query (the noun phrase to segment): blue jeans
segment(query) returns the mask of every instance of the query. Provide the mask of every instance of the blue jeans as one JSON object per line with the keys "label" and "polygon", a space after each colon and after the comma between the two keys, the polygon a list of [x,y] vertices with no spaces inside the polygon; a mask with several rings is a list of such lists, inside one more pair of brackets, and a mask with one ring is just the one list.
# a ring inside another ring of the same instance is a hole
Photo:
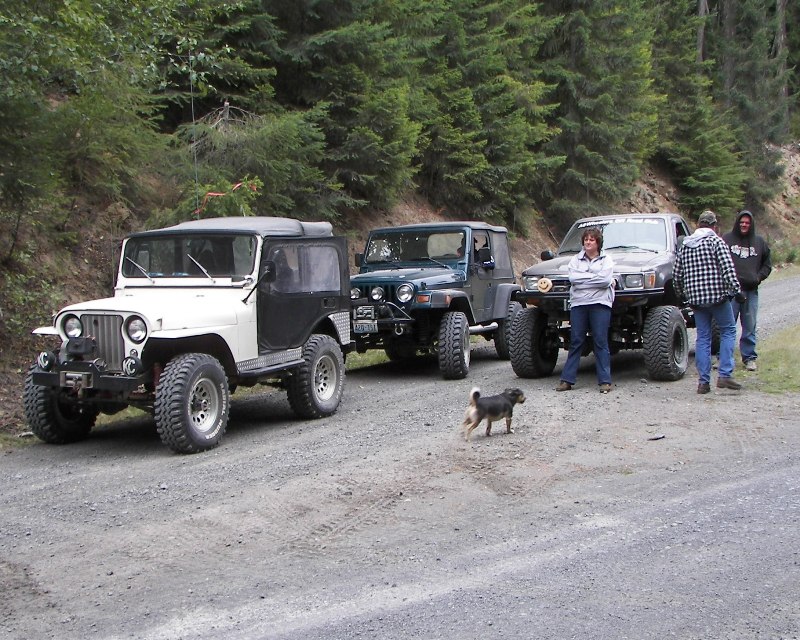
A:
{"label": "blue jeans", "polygon": [[756,330],[758,307],[758,290],[744,292],[748,299],[742,304],[732,301],[732,307],[734,319],[734,323],[740,319],[742,331],[739,343],[739,347],[742,360],[745,364],[749,361],[755,360],[759,357],[756,352]]}
{"label": "blue jeans", "polygon": [[608,343],[608,335],[611,318],[611,308],[601,304],[594,304],[574,307],[570,309],[570,346],[567,360],[563,369],[560,379],[571,384],[575,384],[583,347],[589,330],[592,336],[598,384],[611,384],[611,377],[610,354]]}
{"label": "blue jeans", "polygon": [[695,361],[700,383],[710,383],[711,362],[712,319],[716,324],[720,332],[719,377],[725,378],[732,376],[734,367],[733,356],[736,338],[736,325],[733,314],[732,306],[729,300],[712,306],[693,308],[696,327]]}

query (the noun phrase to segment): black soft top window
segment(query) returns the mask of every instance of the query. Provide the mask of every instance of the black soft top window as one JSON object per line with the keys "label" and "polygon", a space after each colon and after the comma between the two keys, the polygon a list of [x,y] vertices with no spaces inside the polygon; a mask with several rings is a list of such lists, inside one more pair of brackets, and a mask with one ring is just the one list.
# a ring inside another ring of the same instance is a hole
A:
{"label": "black soft top window", "polygon": [[337,292],[341,291],[341,277],[337,247],[330,245],[313,245],[301,243],[272,245],[266,258],[274,262],[276,272],[271,287],[273,292],[289,294],[296,293]]}

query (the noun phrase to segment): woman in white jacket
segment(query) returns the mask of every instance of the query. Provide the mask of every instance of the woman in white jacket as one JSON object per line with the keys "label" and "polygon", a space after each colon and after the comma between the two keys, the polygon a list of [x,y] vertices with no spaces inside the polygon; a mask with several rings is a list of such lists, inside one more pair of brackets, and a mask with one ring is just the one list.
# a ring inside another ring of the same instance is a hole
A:
{"label": "woman in white jacket", "polygon": [[570,343],[568,357],[556,391],[570,391],[576,382],[579,364],[588,332],[592,336],[598,384],[601,393],[608,393],[611,389],[611,370],[608,337],[614,294],[613,259],[602,251],[603,235],[600,227],[589,227],[583,231],[581,239],[583,249],[569,262],[570,298]]}

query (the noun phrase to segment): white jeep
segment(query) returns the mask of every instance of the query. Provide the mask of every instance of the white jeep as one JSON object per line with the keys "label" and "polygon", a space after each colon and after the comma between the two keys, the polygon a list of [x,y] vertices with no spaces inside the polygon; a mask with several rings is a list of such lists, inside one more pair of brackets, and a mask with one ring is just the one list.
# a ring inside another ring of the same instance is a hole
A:
{"label": "white jeep", "polygon": [[60,348],[41,352],[25,378],[24,411],[32,432],[47,443],[70,443],[87,437],[100,412],[112,414],[130,405],[152,411],[161,441],[177,453],[194,453],[218,445],[228,425],[231,393],[237,388],[269,383],[286,389],[290,406],[299,417],[316,418],[334,414],[341,400],[344,382],[344,353],[351,349],[349,285],[346,238],[333,236],[330,223],[266,217],[204,219],[186,222],[167,228],[133,234],[124,240],[113,297],[71,305],[56,313],[52,326],[35,329],[35,334],[60,336]]}

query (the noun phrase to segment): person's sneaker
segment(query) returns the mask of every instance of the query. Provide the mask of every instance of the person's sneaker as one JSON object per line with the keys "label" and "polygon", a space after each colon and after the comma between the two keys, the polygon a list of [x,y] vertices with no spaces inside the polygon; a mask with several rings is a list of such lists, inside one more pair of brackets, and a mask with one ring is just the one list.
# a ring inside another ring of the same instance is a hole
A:
{"label": "person's sneaker", "polygon": [[611,384],[605,383],[604,384],[600,384],[599,387],[600,393],[604,394],[608,394],[611,390],[612,388]]}
{"label": "person's sneaker", "polygon": [[697,389],[697,393],[700,394],[707,394],[711,391],[709,383],[699,383]]}
{"label": "person's sneaker", "polygon": [[570,391],[572,388],[572,384],[562,380],[555,389],[557,392]]}
{"label": "person's sneaker", "polygon": [[731,377],[719,377],[717,380],[717,388],[723,388],[733,390],[737,390],[737,391],[742,389],[742,385],[737,382]]}
{"label": "person's sneaker", "polygon": [[744,366],[747,371],[757,371],[757,364],[755,360],[750,360],[746,362],[745,362]]}

